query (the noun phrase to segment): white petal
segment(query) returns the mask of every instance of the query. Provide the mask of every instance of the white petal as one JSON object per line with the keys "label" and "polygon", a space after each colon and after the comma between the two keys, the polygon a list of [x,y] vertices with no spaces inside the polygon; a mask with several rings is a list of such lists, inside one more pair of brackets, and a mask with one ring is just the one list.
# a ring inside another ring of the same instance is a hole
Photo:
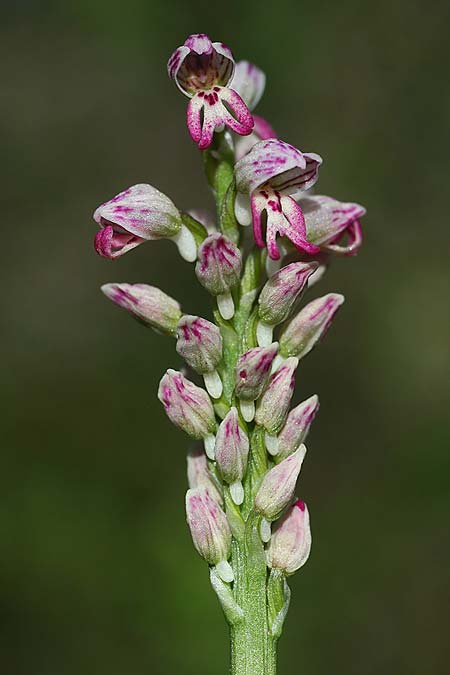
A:
{"label": "white petal", "polygon": [[188,228],[183,224],[177,234],[171,238],[177,246],[180,254],[183,259],[189,262],[194,262],[197,257],[197,246],[194,237]]}
{"label": "white petal", "polygon": [[215,399],[219,399],[222,395],[223,387],[222,382],[218,373],[216,370],[203,374],[205,386],[210,396]]}
{"label": "white petal", "polygon": [[252,216],[249,197],[246,194],[238,193],[235,200],[235,214],[237,221],[243,226],[247,226],[251,224],[252,220]]}
{"label": "white petal", "polygon": [[216,565],[215,570],[218,576],[225,582],[230,583],[234,580],[234,574],[230,564],[226,560],[222,560]]}

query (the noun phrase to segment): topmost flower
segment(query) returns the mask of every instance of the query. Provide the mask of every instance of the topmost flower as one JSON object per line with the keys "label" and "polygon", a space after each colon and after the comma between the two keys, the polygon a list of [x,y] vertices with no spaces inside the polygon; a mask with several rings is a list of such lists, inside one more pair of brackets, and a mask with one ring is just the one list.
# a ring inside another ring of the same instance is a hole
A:
{"label": "topmost flower", "polygon": [[212,42],[206,34],[196,34],[188,37],[184,44],[175,50],[168,62],[168,73],[170,78],[174,80],[178,87],[190,100],[187,111],[187,124],[191,136],[201,150],[208,148],[211,144],[215,129],[224,125],[239,135],[247,135],[251,133],[254,125],[253,118],[247,106],[239,94],[228,86],[234,76],[235,62],[231,50],[221,42]]}

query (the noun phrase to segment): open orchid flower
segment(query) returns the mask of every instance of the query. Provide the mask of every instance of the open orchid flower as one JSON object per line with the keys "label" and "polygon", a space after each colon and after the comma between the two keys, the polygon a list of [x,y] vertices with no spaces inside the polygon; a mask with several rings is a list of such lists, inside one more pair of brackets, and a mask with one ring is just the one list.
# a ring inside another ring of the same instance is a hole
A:
{"label": "open orchid flower", "polygon": [[94,220],[101,228],[95,238],[95,249],[99,255],[110,259],[114,259],[123,255],[145,241],[167,238],[172,240],[176,243],[183,258],[191,262],[196,259],[196,245],[193,236],[183,223],[179,211],[169,198],[151,185],[145,184],[137,184],[120,193],[97,208],[93,216]]}
{"label": "open orchid flower", "polygon": [[[359,219],[366,214],[365,208],[358,204],[342,202],[330,197],[321,195],[313,196],[307,196],[298,201],[305,217],[307,238],[311,242],[319,246],[323,251],[343,255],[355,255],[362,243],[362,233]],[[347,234],[347,244],[343,246],[340,242]]]}
{"label": "open orchid flower", "polygon": [[[264,92],[266,81],[266,77],[263,71],[253,64],[247,61],[241,61],[236,64],[235,71],[231,86],[242,98],[252,112],[259,102]],[[263,118],[253,114],[254,126],[252,133],[247,136],[240,136],[235,139],[235,156],[237,161],[247,154],[258,141],[273,138],[277,138],[277,134],[269,123]]]}
{"label": "open orchid flower", "polygon": [[262,216],[265,211],[267,217],[266,232],[266,241],[269,257],[274,260],[279,260],[280,254],[276,241],[277,234],[288,238],[297,249],[312,254],[319,252],[320,248],[307,240],[306,225],[302,210],[294,198],[312,186],[318,178],[318,170],[323,158],[314,153],[304,153],[289,144],[277,139],[268,139],[257,143],[250,152],[238,161],[235,166],[236,185],[238,192],[235,207],[236,218],[243,225],[248,225],[253,220],[255,242],[262,249],[265,245],[262,233]]}
{"label": "open orchid flower", "polygon": [[170,78],[174,80],[181,92],[191,99],[187,111],[187,124],[190,135],[202,151],[211,145],[215,129],[225,126],[240,135],[250,134],[253,128],[253,118],[247,106],[239,94],[228,86],[233,78],[235,63],[231,50],[221,42],[212,42],[206,34],[195,34],[188,37],[184,44],[175,50],[168,62],[168,71]]}

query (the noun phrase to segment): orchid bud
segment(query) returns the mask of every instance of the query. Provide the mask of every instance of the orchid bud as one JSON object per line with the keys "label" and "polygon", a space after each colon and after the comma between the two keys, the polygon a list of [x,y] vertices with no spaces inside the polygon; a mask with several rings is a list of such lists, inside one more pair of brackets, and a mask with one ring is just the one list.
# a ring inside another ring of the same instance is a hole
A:
{"label": "orchid bud", "polygon": [[230,486],[230,491],[234,502],[238,505],[242,504],[244,497],[244,492],[242,484],[242,480],[246,472],[249,449],[249,441],[247,435],[239,426],[237,409],[232,407],[221,423],[216,437],[215,450],[215,456],[218,468],[222,477]]}
{"label": "orchid bud", "polygon": [[252,421],[254,416],[254,401],[259,398],[269,379],[273,361],[278,351],[278,343],[276,342],[268,347],[263,348],[259,347],[253,348],[244,353],[238,360],[235,370],[235,393],[241,399],[240,403],[241,411],[245,420],[248,422]]}
{"label": "orchid bud", "polygon": [[187,471],[188,483],[190,488],[196,488],[201,487],[206,489],[213,500],[222,506],[223,504],[223,499],[220,486],[218,481],[209,468],[206,453],[201,449],[190,451],[187,457]]}
{"label": "orchid bud", "polygon": [[205,385],[210,395],[214,398],[220,398],[223,387],[216,368],[222,357],[222,338],[219,328],[214,324],[198,316],[184,315],[178,323],[177,332],[178,338],[176,347],[178,354],[183,357],[190,367],[204,376]]}
{"label": "orchid bud", "polygon": [[309,278],[318,267],[318,263],[314,261],[309,263],[301,262],[294,262],[282,268],[271,277],[266,283],[261,292],[259,299],[259,317],[265,324],[276,325],[286,320],[294,304],[306,286]]}
{"label": "orchid bud", "polygon": [[233,573],[231,567],[227,561],[231,552],[231,531],[225,514],[218,504],[211,497],[206,488],[195,488],[187,490],[186,499],[186,509],[187,519],[194,545],[198,553],[211,565],[216,566],[216,571],[223,580],[229,582],[233,581]]}
{"label": "orchid bud", "polygon": [[255,498],[255,511],[271,522],[276,519],[288,505],[292,500],[295,490],[296,483],[306,451],[306,447],[303,444],[297,451],[285,459],[269,471],[264,477]]}
{"label": "orchid bud", "polygon": [[330,325],[334,316],[344,301],[344,296],[336,293],[330,293],[311,302],[302,309],[299,313],[288,325],[283,332],[280,338],[280,353],[284,356],[296,356],[300,359],[307,355],[326,332]]}
{"label": "orchid bud", "polygon": [[305,564],[309,556],[311,547],[311,535],[308,509],[303,501],[298,500],[289,510],[277,526],[272,535],[266,554],[267,565],[273,569],[277,569],[288,575],[292,574]]}
{"label": "orchid bud", "polygon": [[295,382],[295,373],[298,363],[298,358],[288,358],[271,376],[267,387],[261,397],[256,410],[255,419],[256,423],[264,428],[268,434],[274,435],[278,433],[285,421],[294,390]]}
{"label": "orchid bud", "polygon": [[205,391],[188,380],[182,373],[169,369],[160,381],[158,396],[164,407],[166,414],[173,423],[193,438],[205,440],[205,448],[211,444],[216,428],[215,413],[210,398]]}
{"label": "orchid bud", "polygon": [[176,334],[176,327],[181,315],[181,309],[179,303],[159,289],[146,284],[108,283],[101,287],[102,292],[111,300],[126,310],[135,318],[160,333],[173,336]]}
{"label": "orchid bud", "polygon": [[230,290],[238,284],[241,274],[242,258],[240,250],[230,239],[219,233],[214,233],[206,238],[201,245],[198,252],[198,259],[195,270],[200,282],[212,295],[216,296],[220,313],[224,319],[231,319],[234,314],[234,305]]}
{"label": "orchid bud", "polygon": [[289,414],[282,430],[278,436],[278,447],[277,462],[292,454],[307,437],[310,427],[319,409],[319,400],[317,395],[313,395],[294,408]]}

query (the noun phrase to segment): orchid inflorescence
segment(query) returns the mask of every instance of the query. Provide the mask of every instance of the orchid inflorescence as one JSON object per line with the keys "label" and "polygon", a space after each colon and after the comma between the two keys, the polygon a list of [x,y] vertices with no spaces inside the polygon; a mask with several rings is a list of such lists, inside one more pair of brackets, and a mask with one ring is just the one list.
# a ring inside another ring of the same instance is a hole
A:
{"label": "orchid inflorescence", "polygon": [[[304,443],[320,404],[315,393],[289,411],[299,363],[322,338],[345,298],[334,292],[311,300],[298,311],[299,298],[322,277],[333,257],[355,255],[362,241],[359,219],[366,211],[357,204],[311,194],[323,159],[314,152],[303,152],[279,138],[267,120],[252,114],[265,89],[265,74],[247,60],[236,63],[229,48],[203,34],[192,35],[169,58],[168,74],[188,99],[187,124],[190,135],[203,153],[206,176],[217,202],[217,222],[180,211],[168,197],[148,184],[133,185],[99,207],[93,217],[100,227],[94,242],[97,254],[114,260],[147,240],[172,239],[184,259],[195,264],[196,278],[215,299],[214,321],[183,312],[178,302],[157,288],[144,284],[110,283],[101,287],[106,296],[156,332],[176,338],[176,350],[193,372],[193,378],[169,368],[160,381],[158,396],[170,421],[199,442],[188,454],[187,520],[195,548],[210,567],[210,578],[231,628],[233,675],[273,675],[276,671],[276,647],[291,596],[285,579],[306,563],[312,545],[307,505],[296,497],[296,483],[306,451]],[[245,226],[253,224],[253,238]],[[202,381],[194,382],[196,372]]]}

